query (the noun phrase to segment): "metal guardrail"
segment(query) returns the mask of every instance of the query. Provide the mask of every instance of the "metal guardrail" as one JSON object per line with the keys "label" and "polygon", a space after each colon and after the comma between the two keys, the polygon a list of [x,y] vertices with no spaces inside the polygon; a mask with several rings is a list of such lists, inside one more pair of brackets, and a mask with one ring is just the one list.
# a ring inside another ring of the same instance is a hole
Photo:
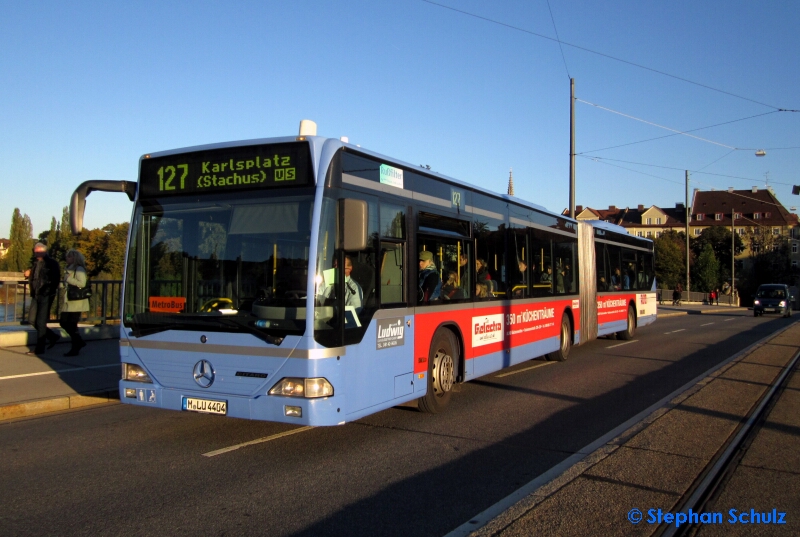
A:
{"label": "metal guardrail", "polygon": [[[110,322],[118,322],[120,309],[122,280],[89,280],[93,293],[89,301],[90,310],[82,315],[81,322],[91,323],[104,325]],[[31,301],[27,280],[19,281],[0,281],[0,324],[17,324],[27,322]],[[61,292],[54,301],[49,317],[50,321],[57,321],[60,307]]]}

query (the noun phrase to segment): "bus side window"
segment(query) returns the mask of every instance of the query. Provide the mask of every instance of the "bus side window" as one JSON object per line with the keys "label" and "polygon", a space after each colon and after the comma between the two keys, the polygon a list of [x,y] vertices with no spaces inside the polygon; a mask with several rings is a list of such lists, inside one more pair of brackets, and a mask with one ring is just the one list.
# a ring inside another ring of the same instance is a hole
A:
{"label": "bus side window", "polygon": [[405,303],[403,286],[404,278],[403,274],[404,260],[403,243],[391,243],[381,242],[381,249],[380,272],[380,293],[381,305]]}
{"label": "bus side window", "polygon": [[381,307],[392,304],[400,305],[406,303],[406,295],[404,287],[405,271],[406,207],[382,202],[380,206],[380,219],[379,228],[381,240],[378,261],[378,272],[380,284],[380,301]]}

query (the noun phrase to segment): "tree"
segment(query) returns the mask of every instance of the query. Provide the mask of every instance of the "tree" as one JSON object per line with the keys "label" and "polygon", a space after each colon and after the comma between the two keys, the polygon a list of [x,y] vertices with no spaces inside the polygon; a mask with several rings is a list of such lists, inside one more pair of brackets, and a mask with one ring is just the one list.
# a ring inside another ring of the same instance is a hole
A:
{"label": "tree", "polygon": [[56,244],[58,236],[57,235],[57,222],[54,216],[51,221],[51,226],[49,230],[41,232],[38,236],[38,241],[48,245],[48,248],[52,248]]}
{"label": "tree", "polygon": [[739,291],[744,303],[749,303],[758,286],[765,283],[784,283],[791,286],[795,284],[799,273],[798,268],[791,265],[791,240],[787,236],[774,233],[770,227],[756,226],[746,230],[744,238],[750,249],[750,266],[740,273]]}
{"label": "tree", "polygon": [[108,240],[106,253],[108,261],[104,270],[108,275],[110,279],[122,279],[123,274],[129,224],[123,223],[121,224],[110,224],[103,228],[106,231]]}
{"label": "tree", "polygon": [[73,248],[77,241],[75,236],[73,235],[70,220],[69,209],[66,205],[62,211],[61,224],[60,222],[58,241],[63,252]]}
{"label": "tree", "polygon": [[677,284],[685,279],[685,235],[673,231],[669,231],[664,233],[654,240],[656,280],[660,288],[674,289]]}
{"label": "tree", "polygon": [[719,264],[714,253],[714,249],[710,243],[706,243],[704,248],[698,257],[693,276],[694,288],[699,291],[708,292],[716,289],[719,285]]}
{"label": "tree", "polygon": [[19,208],[15,208],[12,218],[10,233],[10,241],[9,248],[5,257],[5,270],[13,272],[22,272],[31,265],[31,255],[33,244],[31,220],[27,214],[23,215]]}
{"label": "tree", "polygon": [[[729,228],[720,226],[713,226],[703,230],[699,236],[693,239],[690,246],[695,256],[699,257],[705,249],[706,245],[711,245],[718,264],[719,269],[717,277],[718,282],[722,282],[730,280],[731,276],[731,263],[732,259],[731,246],[731,232]],[[737,256],[744,251],[745,246],[740,235],[735,233],[734,238],[734,252]]]}

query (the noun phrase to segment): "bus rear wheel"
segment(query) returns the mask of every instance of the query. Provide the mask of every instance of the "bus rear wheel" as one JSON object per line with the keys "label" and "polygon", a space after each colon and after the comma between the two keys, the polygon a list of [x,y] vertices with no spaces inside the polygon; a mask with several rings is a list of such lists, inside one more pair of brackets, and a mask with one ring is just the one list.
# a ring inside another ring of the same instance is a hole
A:
{"label": "bus rear wheel", "polygon": [[435,334],[432,342],[428,360],[427,389],[425,396],[421,397],[418,402],[418,409],[424,412],[434,414],[443,410],[449,402],[456,379],[459,362],[459,345],[457,339],[451,331],[446,329],[440,329]]}
{"label": "bus rear wheel", "polygon": [[626,329],[617,333],[618,338],[624,340],[630,340],[634,337],[636,329],[636,319],[634,310],[632,306],[628,308],[627,319],[627,324]]}
{"label": "bus rear wheel", "polygon": [[547,360],[554,361],[564,361],[568,359],[572,344],[572,329],[570,321],[566,313],[562,317],[560,331],[559,348],[556,352],[550,353],[546,355]]}

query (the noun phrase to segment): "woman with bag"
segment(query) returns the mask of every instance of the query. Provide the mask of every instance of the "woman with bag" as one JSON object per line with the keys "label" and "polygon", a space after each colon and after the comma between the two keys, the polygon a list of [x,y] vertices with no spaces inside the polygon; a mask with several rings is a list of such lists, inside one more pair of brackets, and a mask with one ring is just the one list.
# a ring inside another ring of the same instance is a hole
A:
{"label": "woman with bag", "polygon": [[65,287],[60,318],[60,325],[71,338],[72,345],[70,350],[63,356],[77,356],[79,352],[86,344],[81,337],[77,327],[82,312],[89,311],[89,299],[84,297],[85,293],[84,289],[87,285],[87,276],[84,256],[78,250],[72,249],[67,252],[65,257],[67,264],[64,280]]}

